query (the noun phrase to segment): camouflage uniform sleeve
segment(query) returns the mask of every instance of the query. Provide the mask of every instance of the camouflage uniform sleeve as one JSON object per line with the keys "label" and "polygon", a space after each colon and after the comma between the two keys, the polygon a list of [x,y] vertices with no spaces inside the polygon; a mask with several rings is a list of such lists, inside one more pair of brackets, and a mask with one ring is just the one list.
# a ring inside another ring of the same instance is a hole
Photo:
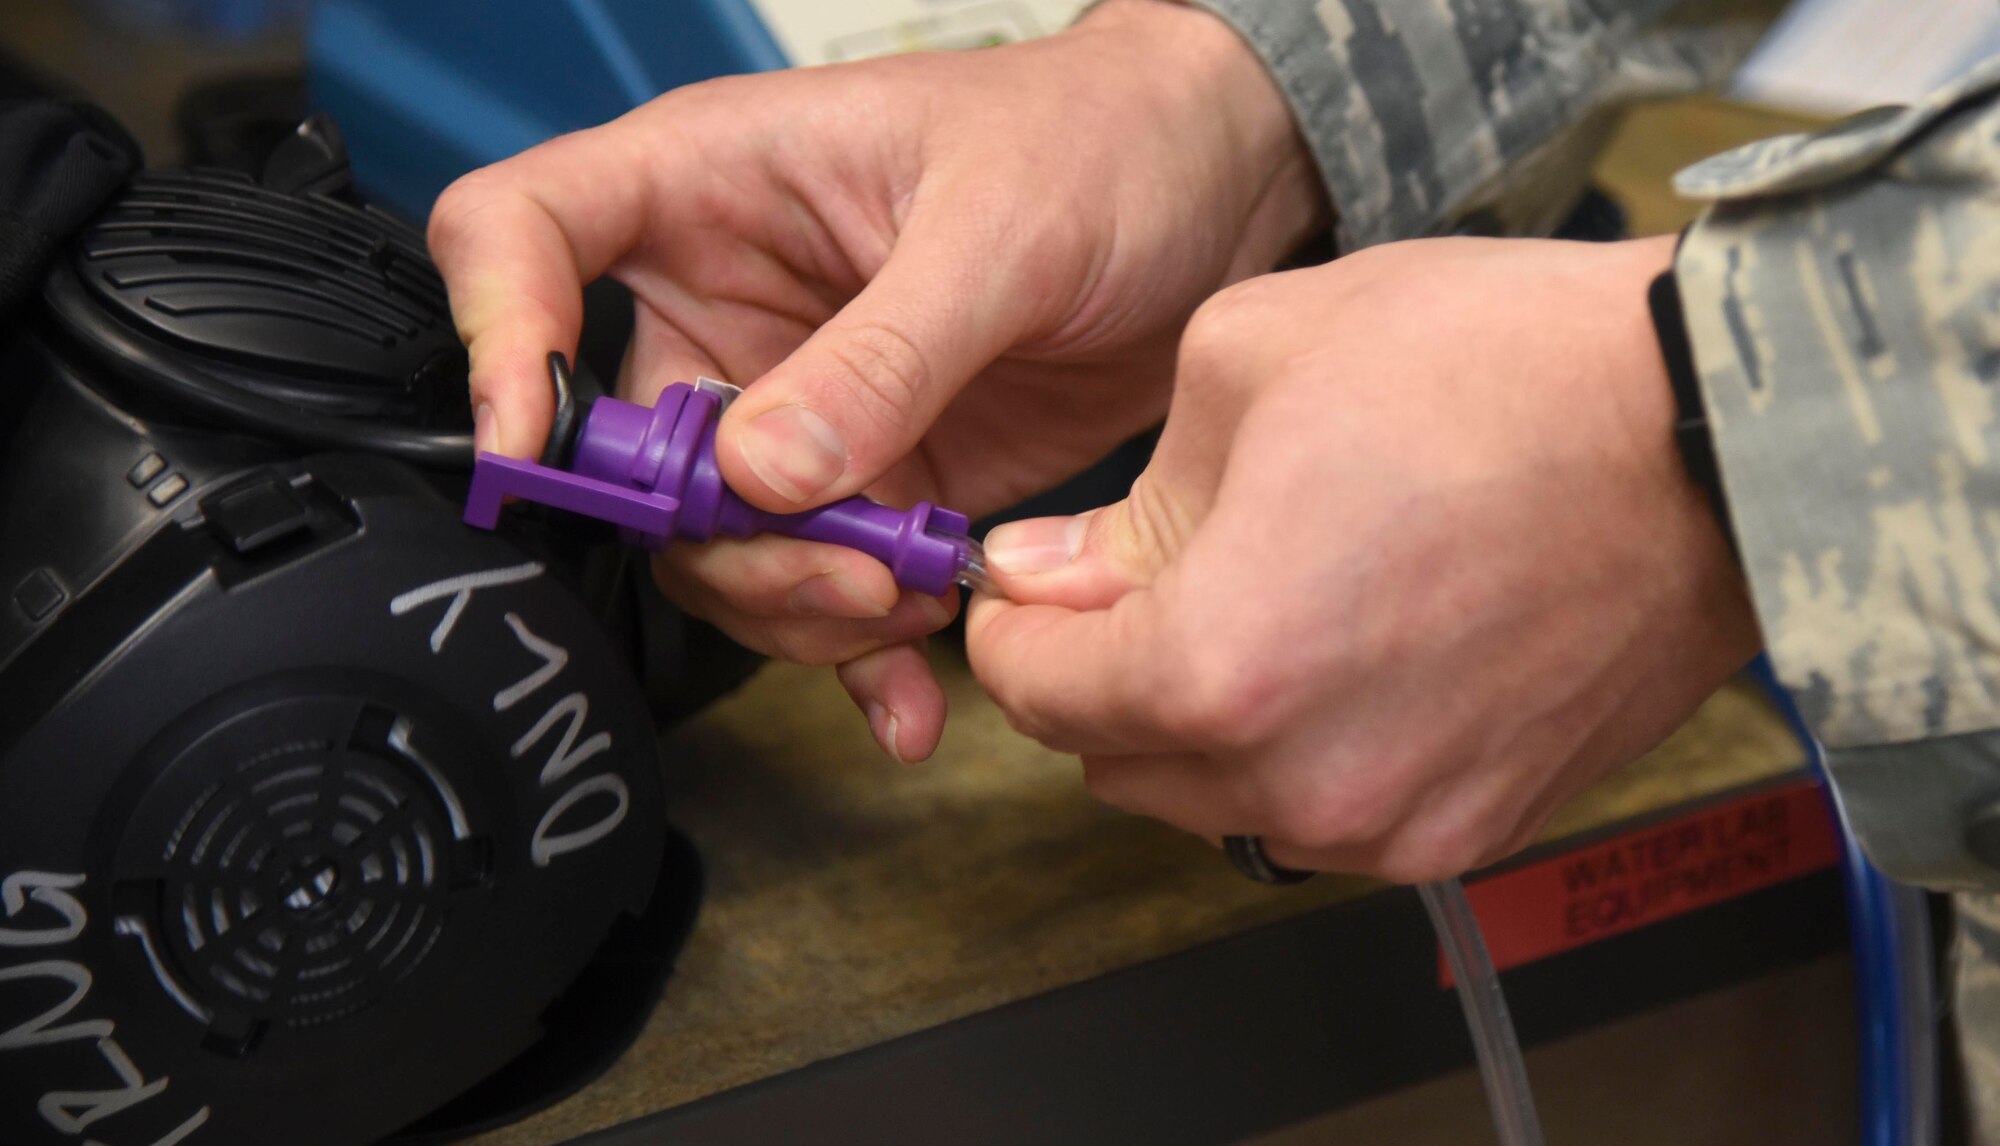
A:
{"label": "camouflage uniform sleeve", "polygon": [[2000,404],[2000,77],[2000,57],[1918,105],[1867,112],[1820,133],[1757,142],[1684,171],[1675,182],[1682,193],[1715,201],[1680,247],[1677,277],[1734,527],[1771,659],[1828,750],[1828,764],[1863,846],[1891,876],[1939,887],[2000,887]]}
{"label": "camouflage uniform sleeve", "polygon": [[1821,133],[1768,139],[1689,168],[1675,182],[1683,193],[1715,201],[1682,243],[1675,270],[1733,525],[1772,661],[1826,747],[1828,768],[1857,836],[1875,861],[1894,877],[1958,890],[1952,966],[1964,1091],[1976,1141],[2000,1143],[2000,872],[2000,406],[2000,57],[1916,106],[1869,111]]}
{"label": "camouflage uniform sleeve", "polygon": [[1337,209],[1341,249],[1449,231],[1471,222],[1479,230],[1543,234],[1559,223],[1585,185],[1590,160],[1609,134],[1618,108],[1635,98],[1686,93],[1722,78],[1753,44],[1777,6],[1702,0],[1190,0],[1231,23],[1263,58],[1291,105]]}

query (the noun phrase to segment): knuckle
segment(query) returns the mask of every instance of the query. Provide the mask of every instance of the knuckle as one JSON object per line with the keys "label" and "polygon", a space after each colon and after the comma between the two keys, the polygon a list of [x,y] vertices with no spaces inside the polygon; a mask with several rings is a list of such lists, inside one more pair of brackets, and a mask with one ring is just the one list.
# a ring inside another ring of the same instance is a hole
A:
{"label": "knuckle", "polygon": [[1400,277],[1407,262],[1409,252],[1416,247],[1412,244],[1379,244],[1360,248],[1327,265],[1327,272],[1337,281],[1366,282],[1376,286],[1383,279]]}
{"label": "knuckle", "polygon": [[1063,724],[1038,707],[1010,703],[996,698],[995,703],[1008,727],[1018,735],[1054,751],[1067,751],[1072,743],[1065,733]]}
{"label": "knuckle", "polygon": [[1412,243],[1387,244],[1364,248],[1307,273],[1316,276],[1316,286],[1328,301],[1331,314],[1342,329],[1363,333],[1380,329],[1380,324],[1401,315],[1428,313],[1434,302],[1438,277],[1449,273],[1418,240]]}
{"label": "knuckle", "polygon": [[1402,283],[1420,283],[1428,276],[1435,283],[1434,277],[1421,274],[1417,264],[1429,261],[1422,257],[1421,240],[1415,242],[1383,244],[1360,248],[1320,267],[1304,272],[1315,277],[1320,289],[1349,300],[1368,296],[1377,291],[1396,289]]}
{"label": "knuckle", "polygon": [[674,88],[656,97],[644,106],[648,109],[676,113],[684,113],[692,109],[713,106],[726,106],[732,98],[740,94],[746,76],[729,75],[708,78]]}
{"label": "knuckle", "polygon": [[1016,674],[983,674],[977,674],[983,688],[1001,714],[1009,728],[1021,736],[1047,747],[1055,747],[1066,742],[1063,738],[1063,724],[1052,711],[1048,699],[1031,684],[1017,678]]}
{"label": "knuckle", "polygon": [[1237,360],[1256,343],[1255,331],[1261,324],[1270,289],[1261,279],[1251,279],[1224,289],[1211,296],[1198,307],[1188,321],[1181,342],[1180,357],[1183,370],[1213,370]]}
{"label": "knuckle", "polygon": [[1299,272],[1245,280],[1213,295],[1198,308],[1185,327],[1179,348],[1177,378],[1199,383],[1198,391],[1227,396],[1269,383],[1272,375],[1285,371],[1300,348],[1324,343],[1323,333],[1300,321],[1300,285],[1289,280]]}
{"label": "knuckle", "polygon": [[459,177],[440,194],[433,207],[427,226],[427,242],[434,257],[445,258],[477,231],[476,220],[489,208],[499,194],[499,179],[490,168],[475,171]]}
{"label": "knuckle", "polygon": [[1351,849],[1378,836],[1383,826],[1369,804],[1338,784],[1319,777],[1307,777],[1289,784],[1277,784],[1265,794],[1264,816],[1272,826],[1269,834],[1293,845],[1316,851]]}
{"label": "knuckle", "polygon": [[1409,794],[1399,777],[1406,773],[1393,761],[1375,762],[1359,767],[1345,767],[1327,759],[1316,749],[1314,757],[1294,771],[1279,774],[1263,788],[1263,809],[1275,837],[1311,850],[1365,851],[1392,833],[1401,820]]}
{"label": "knuckle", "polygon": [[1302,799],[1275,799],[1267,807],[1265,815],[1272,827],[1268,834],[1275,838],[1308,850],[1323,851],[1350,847],[1364,838],[1365,825],[1342,803],[1317,797]]}
{"label": "knuckle", "polygon": [[1022,702],[1018,697],[1011,698],[995,693],[993,697],[1007,724],[1017,734],[1046,746],[1054,736],[1053,726],[1042,714]]}

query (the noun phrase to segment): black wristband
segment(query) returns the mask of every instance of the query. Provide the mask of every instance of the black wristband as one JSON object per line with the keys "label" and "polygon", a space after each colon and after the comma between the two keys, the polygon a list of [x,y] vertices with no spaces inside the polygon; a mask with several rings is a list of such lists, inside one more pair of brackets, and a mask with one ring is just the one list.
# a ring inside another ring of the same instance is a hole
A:
{"label": "black wristband", "polygon": [[1733,554],[1737,556],[1733,525],[1724,493],[1716,451],[1709,427],[1705,402],[1697,376],[1674,271],[1671,267],[1653,280],[1648,291],[1648,304],[1675,401],[1674,439],[1689,477],[1706,494]]}

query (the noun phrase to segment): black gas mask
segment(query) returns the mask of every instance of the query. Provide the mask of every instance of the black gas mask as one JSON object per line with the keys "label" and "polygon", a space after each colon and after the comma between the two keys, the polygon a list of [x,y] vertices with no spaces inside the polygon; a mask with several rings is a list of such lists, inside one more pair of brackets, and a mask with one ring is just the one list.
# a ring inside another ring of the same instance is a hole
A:
{"label": "black gas mask", "polygon": [[398,1133],[448,1135],[522,1113],[609,1061],[643,1022],[696,903],[694,858],[665,825],[654,720],[638,677],[647,662],[668,692],[700,673],[617,547],[523,526],[492,535],[459,524],[470,445],[464,356],[420,234],[349,199],[337,138],[317,124],[284,146],[260,178],[211,170],[136,174],[50,259],[34,300],[15,309],[0,351],[0,1144],[130,1146],[219,1143],[351,1146]]}

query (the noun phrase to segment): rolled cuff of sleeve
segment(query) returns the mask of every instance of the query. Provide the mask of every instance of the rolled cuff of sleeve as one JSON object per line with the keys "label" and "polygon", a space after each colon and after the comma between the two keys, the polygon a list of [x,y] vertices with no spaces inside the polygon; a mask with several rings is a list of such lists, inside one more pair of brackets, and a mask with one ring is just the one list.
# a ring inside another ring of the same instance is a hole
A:
{"label": "rolled cuff of sleeve", "polygon": [[1988,808],[2000,810],[2000,497],[2000,163],[2000,63],[1958,88],[1908,110],[1870,113],[1818,134],[1770,139],[1699,165],[1677,180],[1682,189],[1717,201],[1682,243],[1675,273],[1738,546],[1774,667],[1828,751],[1828,762],[1862,844],[1890,875],[1939,887],[2000,886],[2000,841],[1982,858],[1969,835]]}
{"label": "rolled cuff of sleeve", "polygon": [[[2000,143],[2000,107],[1984,92],[1926,117],[1857,119],[1816,136],[1780,137],[1702,165],[1734,176],[1713,185],[1715,204],[1689,233],[1675,262],[1684,315],[1739,546],[1773,662],[1820,738],[1836,748],[2000,729],[2000,391]],[[1857,169],[1856,151],[1875,157]]]}

